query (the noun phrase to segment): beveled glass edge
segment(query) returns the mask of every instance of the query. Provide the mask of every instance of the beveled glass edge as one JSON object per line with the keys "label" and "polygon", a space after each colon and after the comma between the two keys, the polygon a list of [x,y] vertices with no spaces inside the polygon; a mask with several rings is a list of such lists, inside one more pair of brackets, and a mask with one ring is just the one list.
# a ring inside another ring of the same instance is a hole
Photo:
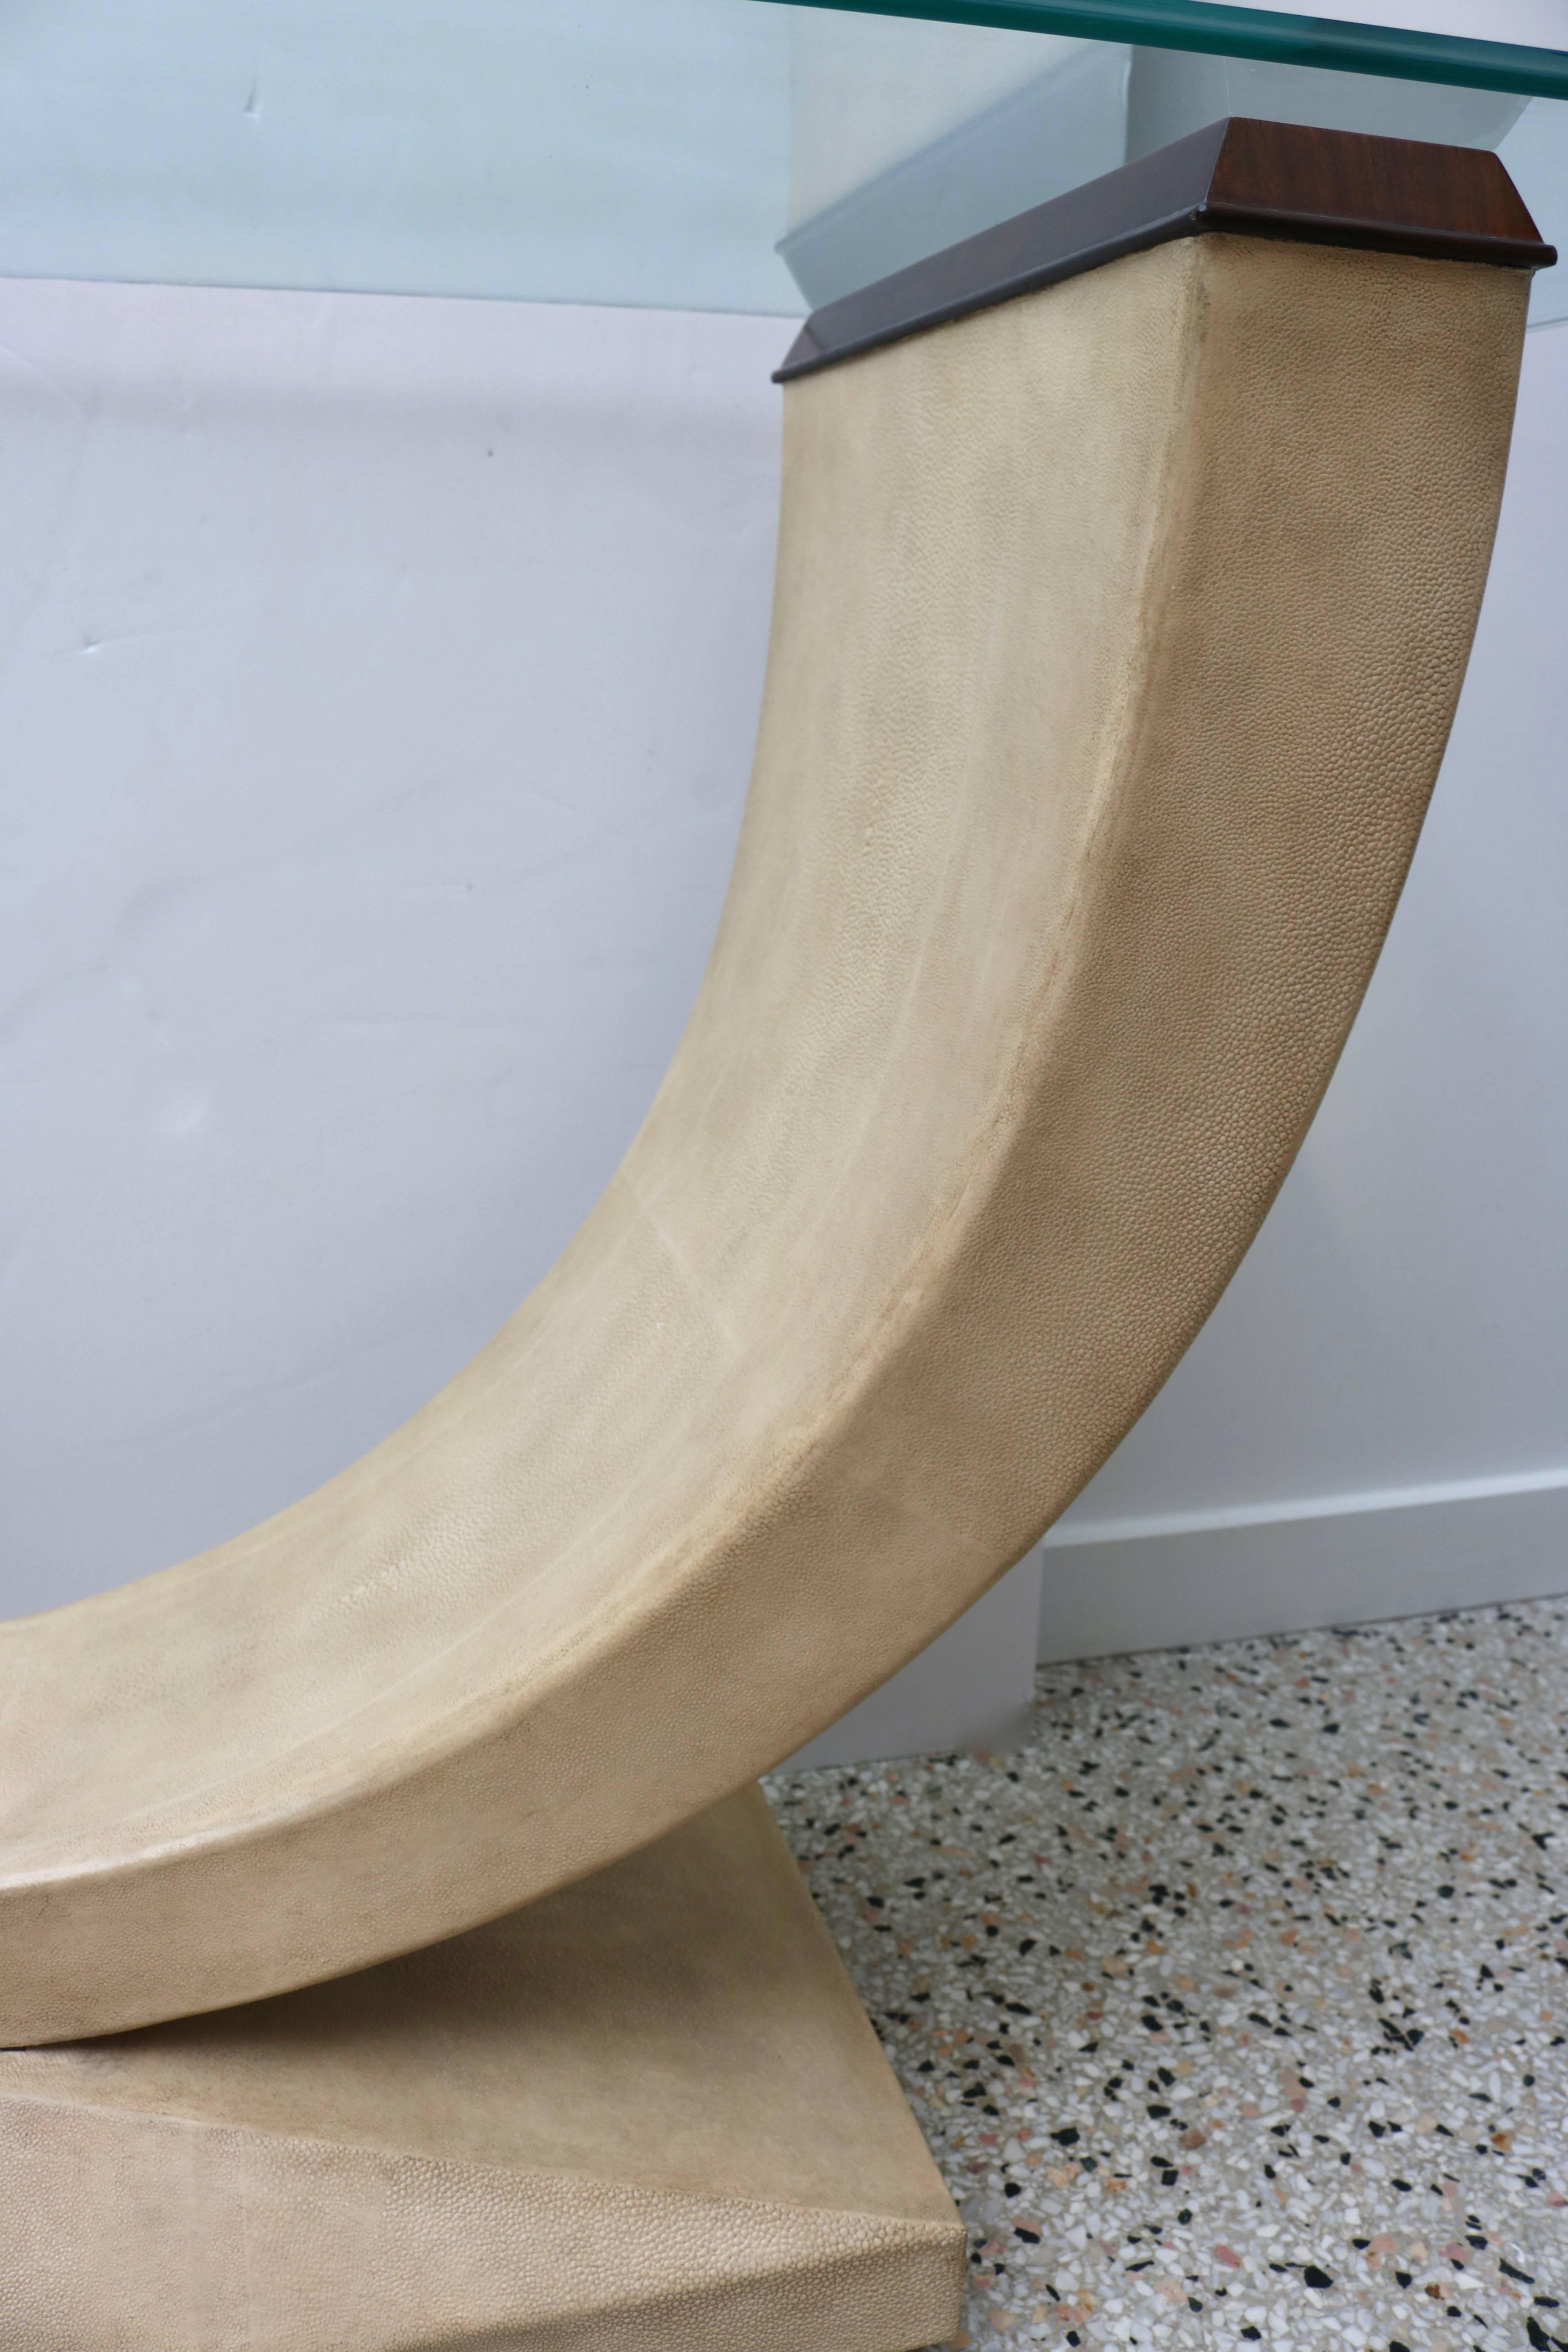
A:
{"label": "beveled glass edge", "polygon": [[1568,51],[1219,5],[1217,0],[784,0],[786,5],[1174,48],[1303,67],[1505,91],[1535,97],[1568,99]]}

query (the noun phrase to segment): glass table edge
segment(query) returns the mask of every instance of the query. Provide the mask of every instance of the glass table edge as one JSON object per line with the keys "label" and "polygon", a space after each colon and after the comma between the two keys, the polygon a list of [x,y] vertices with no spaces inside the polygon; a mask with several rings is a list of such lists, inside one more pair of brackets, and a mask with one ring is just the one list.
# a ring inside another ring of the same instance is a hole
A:
{"label": "glass table edge", "polygon": [[1220,0],[784,0],[784,5],[1190,50],[1275,63],[1500,90],[1537,97],[1568,99],[1568,51],[1223,5]]}

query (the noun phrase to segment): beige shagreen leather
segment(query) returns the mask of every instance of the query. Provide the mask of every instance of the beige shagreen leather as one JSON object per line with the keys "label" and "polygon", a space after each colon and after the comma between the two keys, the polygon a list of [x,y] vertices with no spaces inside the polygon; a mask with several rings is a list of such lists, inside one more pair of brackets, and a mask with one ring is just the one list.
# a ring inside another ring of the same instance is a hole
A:
{"label": "beige shagreen leather", "polygon": [[626,1160],[562,1260],[493,1342],[411,1423],[318,1494],[212,1555],[0,1633],[0,2041],[36,2043],[203,2010],[332,1976],[487,1920],[659,1836],[790,1751],[897,1668],[1007,1569],[1075,1494],[1156,1391],[1213,1306],[1290,1163],[1360,1002],[1410,857],[1467,662],[1505,468],[1529,279],[1517,270],[1216,234],[1158,247],[790,385],[774,628],[752,794],[717,945],[686,1036]]}
{"label": "beige shagreen leather", "polygon": [[616,2352],[870,2352],[943,2339],[958,2326],[966,2236],[784,1842],[754,1789],[593,1878],[458,1939],[354,1977],[269,2001],[102,2042],[0,2054],[0,2344],[11,2352],[419,2352],[432,2347]]}

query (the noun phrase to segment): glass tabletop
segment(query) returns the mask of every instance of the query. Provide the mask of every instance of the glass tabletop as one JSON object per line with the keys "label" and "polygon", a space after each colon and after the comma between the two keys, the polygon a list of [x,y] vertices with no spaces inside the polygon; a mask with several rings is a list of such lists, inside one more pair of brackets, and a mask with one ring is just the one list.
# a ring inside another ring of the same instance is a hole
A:
{"label": "glass tabletop", "polygon": [[[960,0],[889,14],[763,0],[12,0],[0,16],[0,275],[461,295],[796,315],[1230,113],[1497,150],[1548,240],[1568,247],[1568,52],[1187,1]],[[1536,277],[1531,320],[1568,315],[1568,268]]]}

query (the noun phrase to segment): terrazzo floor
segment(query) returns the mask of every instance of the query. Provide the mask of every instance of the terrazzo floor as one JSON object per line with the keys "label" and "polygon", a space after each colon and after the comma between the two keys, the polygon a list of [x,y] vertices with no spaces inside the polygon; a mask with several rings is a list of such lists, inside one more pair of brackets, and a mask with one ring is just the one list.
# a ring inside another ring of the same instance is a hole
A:
{"label": "terrazzo floor", "polygon": [[767,1785],[784,1826],[972,2231],[965,2347],[1342,2347],[1363,2352],[1568,2347],[1568,1600],[1050,1668],[1040,1675],[1036,1733],[1020,1753],[776,1775]]}

